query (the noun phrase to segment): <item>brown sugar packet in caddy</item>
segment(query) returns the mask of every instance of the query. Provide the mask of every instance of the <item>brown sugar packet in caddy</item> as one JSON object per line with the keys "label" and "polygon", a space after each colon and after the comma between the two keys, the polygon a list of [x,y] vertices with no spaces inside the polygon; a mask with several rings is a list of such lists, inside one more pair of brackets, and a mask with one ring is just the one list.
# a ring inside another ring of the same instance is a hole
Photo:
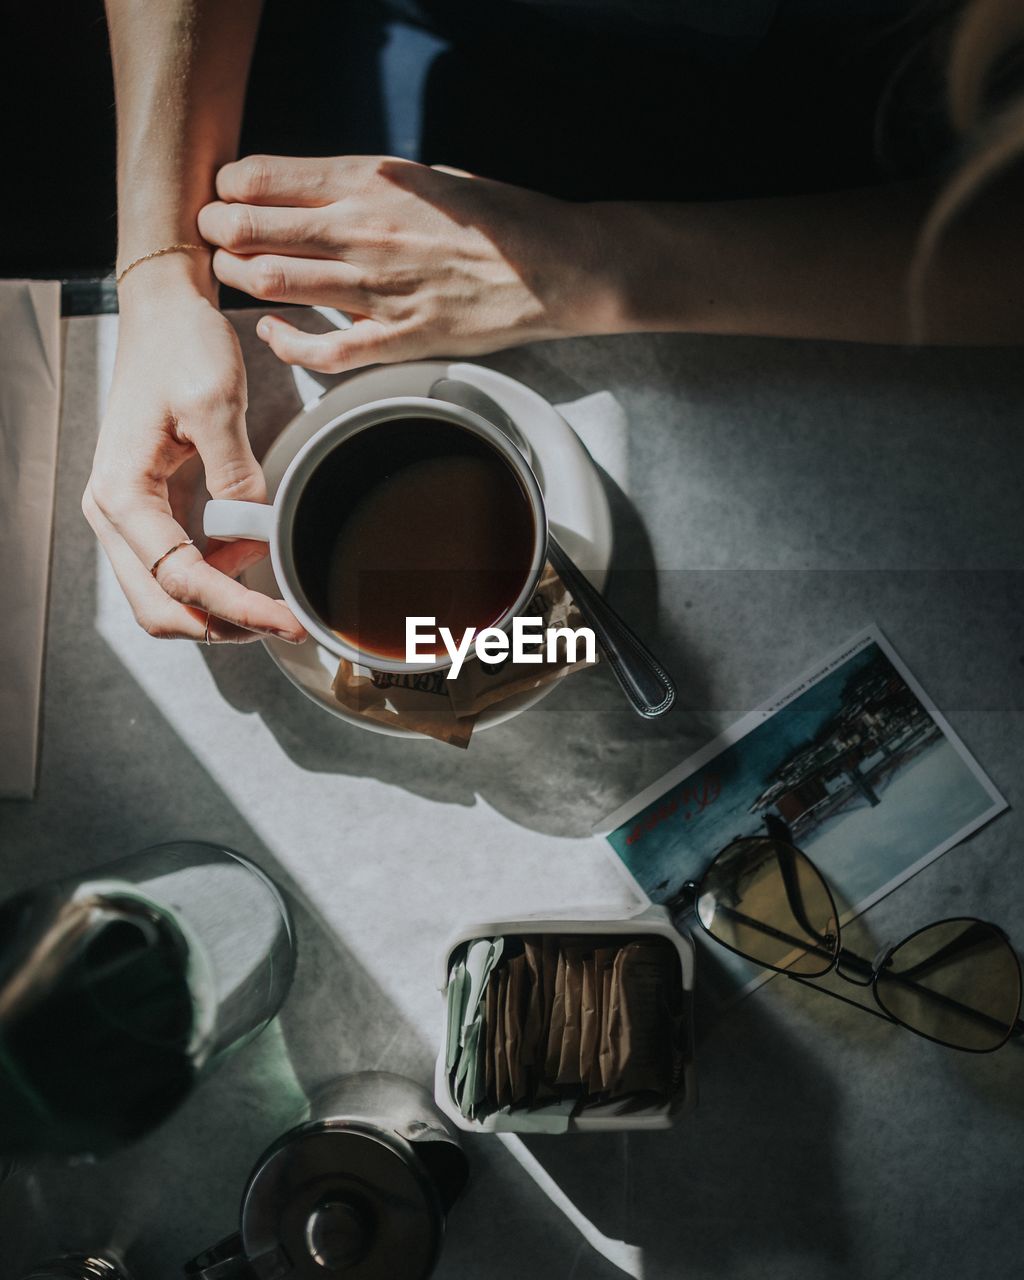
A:
{"label": "brown sugar packet in caddy", "polygon": [[[555,1006],[556,986],[560,951],[559,938],[556,934],[543,934],[533,941],[539,949],[539,958],[541,973],[540,1008],[540,1026],[535,1059],[534,1100],[541,1103],[561,1096],[553,1083],[557,1073],[558,1059],[554,1058],[554,1069],[549,1072],[547,1063],[548,1047],[552,1034],[552,1023]],[[558,1002],[559,1018],[564,1017],[564,1005],[560,997]],[[560,1031],[556,1053],[560,1053]]]}
{"label": "brown sugar packet in caddy", "polygon": [[543,947],[537,938],[524,938],[523,942],[528,974],[528,985],[520,1054],[522,1064],[527,1074],[527,1084],[530,1095],[535,1096],[538,1078],[543,1066],[543,1059],[546,1054],[546,1031],[544,1019],[544,986]]}
{"label": "brown sugar packet in caddy", "polygon": [[600,1005],[596,983],[596,955],[592,952],[584,956],[583,978],[581,1004],[581,1030],[579,1056],[579,1069],[580,1079],[589,1094],[592,1075],[597,1059],[597,1053],[600,1028]]}
{"label": "brown sugar packet in caddy", "polygon": [[526,1101],[529,1089],[529,1077],[522,1059],[526,1005],[528,994],[529,971],[525,954],[521,954],[508,961],[509,978],[507,999],[505,1009],[505,1036],[512,1105]]}
{"label": "brown sugar packet in caddy", "polygon": [[605,938],[589,937],[586,946],[582,948],[582,981],[579,1016],[579,1081],[584,1087],[584,1103],[603,1093],[599,1054],[604,1020],[602,997],[605,969],[610,969],[618,949]]}
{"label": "brown sugar packet in caddy", "polygon": [[582,1037],[582,1018],[584,971],[589,948],[584,944],[574,944],[565,945],[564,1027],[560,1053],[558,1074],[554,1082],[560,1086],[579,1086],[582,1082],[580,1071],[580,1049]]}
{"label": "brown sugar packet in caddy", "polygon": [[547,1042],[544,1064],[544,1082],[550,1088],[555,1082],[558,1074],[561,1055],[561,1049],[565,1025],[565,1004],[564,1000],[566,967],[566,957],[563,949],[558,945],[555,973],[555,982],[552,994],[551,1016],[549,1020]]}
{"label": "brown sugar packet in caddy", "polygon": [[671,945],[664,941],[646,940],[627,943],[616,958],[613,968],[611,1014],[615,1061],[611,1091],[617,1095],[639,1092],[652,1092],[667,1100],[677,1082],[677,1062],[674,1043],[682,1025],[681,1011],[683,998],[679,956]]}
{"label": "brown sugar packet in caddy", "polygon": [[621,947],[611,945],[597,948],[594,955],[595,977],[595,994],[598,1006],[597,1023],[597,1041],[592,1060],[589,1086],[591,1095],[600,1094],[608,1088],[613,1071],[610,1031],[610,1007],[613,965]]}

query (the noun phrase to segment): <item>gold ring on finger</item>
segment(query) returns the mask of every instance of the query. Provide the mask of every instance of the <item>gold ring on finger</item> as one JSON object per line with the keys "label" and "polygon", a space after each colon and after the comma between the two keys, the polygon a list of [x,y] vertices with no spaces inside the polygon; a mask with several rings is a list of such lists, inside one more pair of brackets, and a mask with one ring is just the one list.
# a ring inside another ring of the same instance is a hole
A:
{"label": "gold ring on finger", "polygon": [[187,546],[194,545],[193,539],[188,538],[178,542],[167,550],[154,561],[150,567],[150,573],[156,579],[158,567],[170,556],[179,550]]}

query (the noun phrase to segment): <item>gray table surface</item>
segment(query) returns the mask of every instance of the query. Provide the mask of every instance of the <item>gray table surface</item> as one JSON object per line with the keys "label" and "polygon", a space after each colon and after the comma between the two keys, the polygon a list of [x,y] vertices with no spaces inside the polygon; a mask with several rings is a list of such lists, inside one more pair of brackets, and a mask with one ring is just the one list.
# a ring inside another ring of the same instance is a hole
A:
{"label": "gray table surface", "polygon": [[[254,858],[293,893],[302,955],[293,994],[268,1033],[209,1080],[168,1123],[136,1147],[100,1164],[23,1175],[0,1190],[0,1276],[55,1248],[118,1243],[142,1280],[172,1280],[184,1259],[231,1230],[252,1160],[287,1124],[300,1091],[342,1071],[385,1066],[429,1082],[439,1033],[438,955],[445,937],[465,920],[629,898],[608,854],[588,833],[599,818],[870,621],[878,623],[1009,800],[1012,809],[871,910],[864,926],[877,943],[944,915],[969,912],[997,920],[1024,941],[1020,795],[1024,747],[1024,523],[1022,519],[1024,364],[1018,352],[920,352],[799,343],[646,336],[531,346],[486,360],[561,403],[599,394],[588,443],[607,474],[618,536],[611,591],[677,674],[681,705],[653,726],[632,717],[605,670],[574,677],[530,713],[475,740],[467,755],[435,743],[388,740],[337,722],[298,696],[257,645],[239,651],[151,641],[136,626],[79,512],[114,347],[116,316],[68,320],[40,786],[35,801],[0,805],[0,885],[5,893],[169,838],[220,840]],[[1024,1055],[1014,1046],[988,1058],[951,1053],[779,978],[726,1014],[699,1005],[700,1107],[673,1133],[530,1140],[527,1150],[600,1234],[630,1244],[633,1275],[796,1279],[816,1275],[874,1280],[1020,1274]],[[452,1215],[439,1280],[610,1280],[625,1273],[601,1255],[504,1144],[471,1140],[472,1187]],[[292,377],[253,336],[254,313],[235,316],[250,372],[251,431],[264,444],[297,408]]]}

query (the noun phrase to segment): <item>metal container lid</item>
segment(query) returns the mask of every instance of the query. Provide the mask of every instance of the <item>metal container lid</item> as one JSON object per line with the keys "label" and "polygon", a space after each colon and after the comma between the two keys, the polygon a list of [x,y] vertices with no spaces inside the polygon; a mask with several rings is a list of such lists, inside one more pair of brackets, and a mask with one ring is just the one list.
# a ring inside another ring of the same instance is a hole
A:
{"label": "metal container lid", "polygon": [[125,1280],[124,1274],[118,1266],[106,1259],[90,1255],[66,1255],[35,1267],[22,1280]]}
{"label": "metal container lid", "polygon": [[252,1177],[242,1207],[241,1235],[247,1261],[260,1280],[322,1280],[335,1275],[350,1280],[419,1280],[429,1275],[438,1259],[444,1228],[444,1214],[436,1186],[409,1143],[400,1136],[356,1121],[310,1123],[287,1135],[269,1150]]}

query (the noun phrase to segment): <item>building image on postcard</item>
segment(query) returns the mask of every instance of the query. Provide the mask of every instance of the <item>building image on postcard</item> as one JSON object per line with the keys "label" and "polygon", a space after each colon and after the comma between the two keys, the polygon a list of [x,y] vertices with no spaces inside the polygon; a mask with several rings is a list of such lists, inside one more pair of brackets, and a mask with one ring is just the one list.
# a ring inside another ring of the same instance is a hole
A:
{"label": "building image on postcard", "polygon": [[881,651],[875,650],[871,664],[849,676],[840,695],[841,709],[821,726],[811,742],[787,756],[772,773],[766,787],[750,806],[750,813],[778,816],[795,840],[810,832],[826,819],[859,800],[874,808],[881,804],[884,786],[893,774],[942,736],[939,727]]}

